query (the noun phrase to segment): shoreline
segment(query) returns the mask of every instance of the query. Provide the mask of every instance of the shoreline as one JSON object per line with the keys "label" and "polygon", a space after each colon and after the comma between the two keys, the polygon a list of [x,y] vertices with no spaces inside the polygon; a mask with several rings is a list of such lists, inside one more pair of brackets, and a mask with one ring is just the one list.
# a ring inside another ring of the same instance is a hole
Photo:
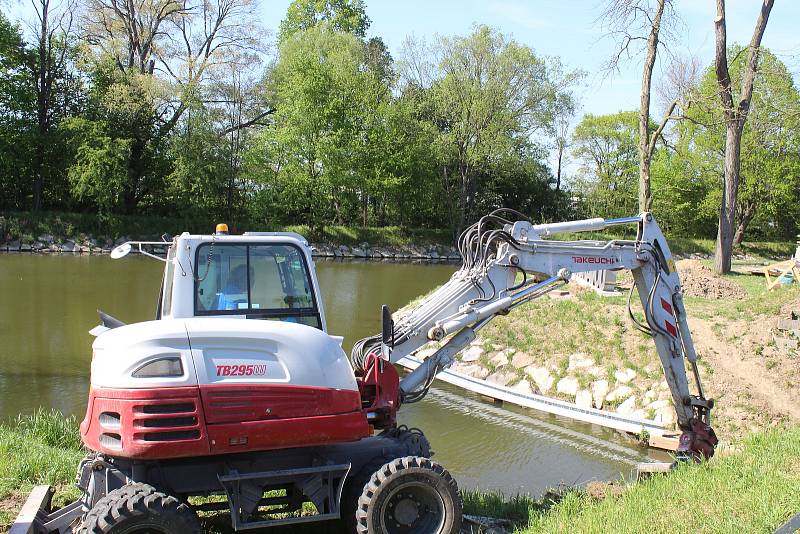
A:
{"label": "shoreline", "polygon": [[[456,262],[461,261],[461,257],[455,248],[441,245],[421,246],[417,245],[397,246],[373,246],[366,243],[357,246],[318,244],[310,244],[312,251],[312,257],[320,259],[350,259],[373,260],[423,261],[436,262]],[[110,245],[99,245],[93,240],[88,240],[82,243],[71,240],[60,242],[37,241],[32,244],[15,241],[0,243],[0,253],[19,254],[56,255],[108,255],[115,247],[131,239],[118,239]],[[155,247],[155,252],[165,254],[167,242],[164,247]]]}

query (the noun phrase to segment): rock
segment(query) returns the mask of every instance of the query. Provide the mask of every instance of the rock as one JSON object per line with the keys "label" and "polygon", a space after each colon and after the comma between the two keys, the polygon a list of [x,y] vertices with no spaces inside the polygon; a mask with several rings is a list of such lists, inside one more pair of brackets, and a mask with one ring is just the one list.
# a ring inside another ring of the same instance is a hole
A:
{"label": "rock", "polygon": [[584,353],[575,353],[569,356],[569,360],[568,371],[572,371],[578,369],[586,369],[590,367],[594,366],[594,360]]}
{"label": "rock", "polygon": [[510,388],[513,390],[524,395],[533,395],[534,393],[530,384],[528,380],[524,379],[519,382]]}
{"label": "rock", "polygon": [[20,246],[21,244],[19,240],[15,240],[8,243],[8,250],[14,251],[18,251],[20,250]]}
{"label": "rock", "polygon": [[482,347],[474,345],[472,345],[462,353],[461,362],[473,362],[479,360],[483,353],[484,352]]}
{"label": "rock", "polygon": [[504,349],[505,348],[503,345],[495,344],[491,344],[492,349],[495,351],[500,351]]}
{"label": "rock", "polygon": [[34,243],[33,242],[32,248],[34,251],[38,251],[42,250],[46,246],[43,242],[38,241]]}
{"label": "rock", "polygon": [[515,378],[516,378],[516,374],[508,371],[501,370],[489,375],[486,379],[487,381],[492,383],[505,386]]}
{"label": "rock", "polygon": [[513,356],[511,363],[515,368],[523,368],[527,367],[535,362],[534,357],[529,354],[525,352],[516,352]]}
{"label": "rock", "polygon": [[578,387],[578,383],[577,379],[573,377],[568,376],[563,378],[557,383],[556,390],[558,392],[566,395],[573,396],[576,394]]}
{"label": "rock", "polygon": [[598,409],[602,409],[604,403],[609,389],[609,385],[607,380],[599,380],[592,383],[592,395],[593,399],[594,407]]}
{"label": "rock", "polygon": [[575,403],[578,407],[583,408],[592,408],[592,393],[587,390],[580,390],[576,392],[575,399]]}
{"label": "rock", "polygon": [[68,240],[61,244],[61,250],[64,252],[71,252],[75,251],[75,242],[71,240]]}
{"label": "rock", "polygon": [[611,391],[606,397],[606,401],[612,402],[625,397],[631,394],[633,390],[628,386],[622,385]]}
{"label": "rock", "polygon": [[639,409],[632,412],[631,417],[641,419],[647,419],[647,415],[644,409]]}
{"label": "rock", "polygon": [[43,242],[49,245],[54,243],[54,238],[52,235],[48,234],[42,234],[37,238],[39,242],[40,241]]}
{"label": "rock", "polygon": [[656,411],[664,407],[671,406],[671,403],[667,400],[658,400],[651,402],[647,407]]}
{"label": "rock", "polygon": [[465,363],[456,361],[451,365],[450,369],[458,373],[477,378],[482,379],[486,378],[489,374],[489,370],[481,365],[472,363]]}
{"label": "rock", "polygon": [[26,243],[22,243],[19,248],[20,252],[31,252],[32,250],[32,245]]}
{"label": "rock", "polygon": [[357,257],[361,257],[363,258],[368,257],[368,253],[365,250],[357,248],[353,248],[352,250],[352,254]]}
{"label": "rock", "polygon": [[526,373],[532,378],[538,389],[542,393],[547,393],[553,385],[554,379],[549,370],[545,367],[526,367]]}
{"label": "rock", "polygon": [[606,374],[604,369],[598,366],[593,366],[589,368],[587,372],[591,375],[596,378],[600,378]]}
{"label": "rock", "polygon": [[619,370],[615,371],[614,375],[617,381],[624,384],[631,382],[636,376],[636,372],[633,369],[627,368],[623,370]]}
{"label": "rock", "polygon": [[509,361],[508,355],[504,351],[500,351],[489,357],[489,362],[497,368],[504,367],[508,365]]}
{"label": "rock", "polygon": [[626,415],[631,415],[635,410],[636,403],[636,399],[635,395],[631,395],[631,396],[627,398],[624,402],[617,407],[617,412]]}
{"label": "rock", "polygon": [[666,407],[663,407],[657,410],[656,409],[656,413],[655,420],[660,422],[666,426],[670,426],[674,423],[676,418],[674,409],[670,406]]}
{"label": "rock", "polygon": [[644,401],[647,402],[651,402],[655,399],[657,398],[657,392],[656,392],[652,390],[649,390],[645,393],[644,397]]}
{"label": "rock", "polygon": [[666,390],[670,389],[669,388],[669,386],[666,380],[664,380],[659,383],[659,389]]}

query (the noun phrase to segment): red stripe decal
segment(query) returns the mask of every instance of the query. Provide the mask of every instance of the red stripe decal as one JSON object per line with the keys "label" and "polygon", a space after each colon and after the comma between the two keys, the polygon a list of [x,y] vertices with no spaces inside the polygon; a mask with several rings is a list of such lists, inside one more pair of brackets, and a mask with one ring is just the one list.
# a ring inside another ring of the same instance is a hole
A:
{"label": "red stripe decal", "polygon": [[670,303],[668,302],[662,297],[661,300],[661,305],[664,310],[671,315],[674,316],[673,309]]}
{"label": "red stripe decal", "polygon": [[678,332],[677,331],[676,326],[671,323],[670,322],[665,320],[665,327],[668,332],[674,337],[677,337]]}

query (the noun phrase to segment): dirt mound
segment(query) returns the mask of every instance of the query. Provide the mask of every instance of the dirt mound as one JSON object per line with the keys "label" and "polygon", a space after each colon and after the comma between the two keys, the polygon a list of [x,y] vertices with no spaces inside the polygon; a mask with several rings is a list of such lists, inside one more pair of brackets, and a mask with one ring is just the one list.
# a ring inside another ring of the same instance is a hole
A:
{"label": "dirt mound", "polygon": [[712,270],[697,260],[679,260],[676,264],[684,295],[689,296],[722,299],[744,299],[748,293],[740,286],[715,274]]}

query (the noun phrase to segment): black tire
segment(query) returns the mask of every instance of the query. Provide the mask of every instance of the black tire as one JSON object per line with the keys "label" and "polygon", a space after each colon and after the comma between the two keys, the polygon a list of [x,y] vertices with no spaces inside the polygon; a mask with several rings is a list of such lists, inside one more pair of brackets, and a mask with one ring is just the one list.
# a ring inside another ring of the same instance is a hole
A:
{"label": "black tire", "polygon": [[427,458],[410,456],[389,461],[377,470],[366,485],[359,499],[355,517],[357,534],[456,534],[460,531],[462,520],[462,503],[456,483],[446,469]]}
{"label": "black tire", "polygon": [[128,534],[141,533],[154,534],[158,533],[165,534],[178,533],[185,534],[201,534],[203,531],[198,518],[191,508],[174,497],[158,491],[150,485],[135,482],[113,491],[98,501],[94,507],[85,515],[77,532],[83,534]]}

